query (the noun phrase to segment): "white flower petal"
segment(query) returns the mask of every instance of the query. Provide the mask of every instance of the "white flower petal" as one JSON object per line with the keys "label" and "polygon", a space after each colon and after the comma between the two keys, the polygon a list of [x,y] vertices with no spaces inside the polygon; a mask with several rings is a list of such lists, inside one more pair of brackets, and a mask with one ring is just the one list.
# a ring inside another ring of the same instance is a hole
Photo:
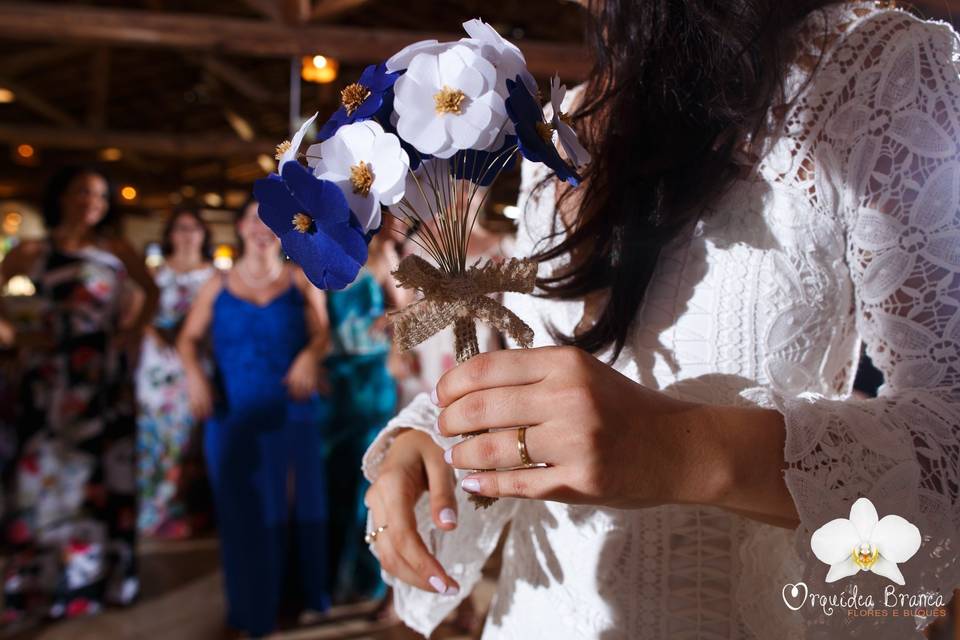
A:
{"label": "white flower petal", "polygon": [[559,115],[562,110],[563,101],[566,94],[566,86],[560,84],[559,74],[550,79],[551,106],[555,115]]}
{"label": "white flower petal", "polygon": [[560,143],[567,158],[574,167],[582,167],[590,162],[591,156],[579,142],[576,132],[556,115],[553,120],[553,125],[557,132]]}
{"label": "white flower petal", "polygon": [[445,46],[450,46],[451,43],[440,43],[435,39],[431,39],[417,42],[407,46],[386,61],[386,68],[388,72],[394,72],[408,68],[413,58],[421,52],[433,52]]}
{"label": "white flower petal", "polygon": [[882,557],[894,563],[906,562],[919,550],[922,540],[919,528],[900,516],[890,514],[881,519],[874,530],[871,542],[876,545]]}
{"label": "white flower petal", "polygon": [[850,521],[856,528],[859,535],[860,541],[869,541],[879,519],[876,509],[872,502],[866,498],[862,497],[855,501],[851,508],[850,515]]}
{"label": "white flower petal", "polygon": [[832,565],[825,578],[825,582],[830,583],[854,575],[860,571],[860,567],[853,561],[852,556],[848,555],[848,559]]}
{"label": "white flower petal", "polygon": [[483,94],[486,88],[486,82],[483,76],[477,70],[465,66],[453,81],[453,86],[462,91],[466,96],[473,97],[479,96]]}
{"label": "white flower petal", "polygon": [[[453,82],[468,65],[472,60],[472,53],[465,47],[457,46],[443,52],[436,58],[439,70],[440,85]],[[471,56],[466,56],[463,52],[470,52]]]}
{"label": "white flower petal", "polygon": [[339,137],[349,151],[352,160],[360,160],[369,161],[374,152],[374,146],[378,137],[385,134],[380,124],[373,121],[360,121],[341,127],[333,137]]}
{"label": "white flower petal", "polygon": [[901,586],[905,584],[904,578],[896,563],[886,559],[881,555],[874,564],[870,567],[869,571],[889,579]]}
{"label": "white flower petal", "polygon": [[281,171],[284,164],[289,161],[296,160],[299,148],[307,131],[312,125],[318,116],[316,112],[313,116],[304,122],[292,138],[290,146],[288,150],[282,154],[278,163],[278,171]]}
{"label": "white flower petal", "polygon": [[379,224],[380,203],[372,190],[366,197],[359,193],[354,193],[351,183],[348,181],[339,185],[345,196],[351,210],[357,218],[365,232],[376,228]]}
{"label": "white flower petal", "polygon": [[[456,149],[466,149],[473,148],[481,137],[484,132],[484,128],[475,126],[468,119],[462,116],[450,117],[447,125],[447,129],[451,137],[453,145]],[[482,111],[486,113],[488,123],[490,118],[490,111],[485,105],[479,104],[471,105],[471,111],[477,112]]]}
{"label": "white flower petal", "polygon": [[862,541],[856,528],[850,520],[842,518],[838,518],[827,523],[815,531],[811,538],[811,548],[814,554],[820,561],[830,565],[834,565],[850,557],[854,548]]}
{"label": "white flower petal", "polygon": [[441,117],[434,117],[427,119],[422,128],[416,131],[403,131],[404,118],[398,124],[398,132],[421,153],[429,155],[437,155],[445,151],[449,144],[449,136]]}
{"label": "white flower petal", "polygon": [[412,59],[405,75],[397,81],[408,76],[416,80],[418,84],[425,88],[438,88],[442,85],[439,66],[438,56],[422,53],[417,55]]}

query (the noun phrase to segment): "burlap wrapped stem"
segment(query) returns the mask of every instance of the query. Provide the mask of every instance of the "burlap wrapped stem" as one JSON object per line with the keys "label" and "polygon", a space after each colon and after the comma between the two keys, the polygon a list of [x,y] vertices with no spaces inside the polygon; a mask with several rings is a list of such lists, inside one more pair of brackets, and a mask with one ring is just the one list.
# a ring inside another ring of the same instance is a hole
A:
{"label": "burlap wrapped stem", "polygon": [[[401,261],[394,275],[401,287],[419,291],[423,297],[392,315],[395,342],[401,351],[410,349],[448,326],[453,325],[457,363],[462,363],[479,353],[475,321],[479,320],[508,335],[523,348],[532,346],[533,330],[521,319],[489,295],[507,292],[531,293],[535,285],[537,266],[535,261],[513,259],[473,266],[458,274],[448,273],[432,265],[418,256],[410,255]],[[471,495],[471,501],[478,507],[487,507],[497,499]]]}

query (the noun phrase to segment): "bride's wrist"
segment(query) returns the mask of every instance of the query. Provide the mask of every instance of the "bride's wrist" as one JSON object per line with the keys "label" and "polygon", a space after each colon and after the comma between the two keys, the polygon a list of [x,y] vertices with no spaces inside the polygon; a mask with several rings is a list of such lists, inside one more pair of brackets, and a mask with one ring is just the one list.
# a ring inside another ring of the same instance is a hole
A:
{"label": "bride's wrist", "polygon": [[785,428],[782,415],[777,411],[755,407],[743,407],[702,405],[698,410],[701,438],[705,445],[705,475],[704,489],[701,496],[704,503],[735,511],[759,514],[780,519],[794,520],[796,516],[795,506],[784,481],[784,458]]}

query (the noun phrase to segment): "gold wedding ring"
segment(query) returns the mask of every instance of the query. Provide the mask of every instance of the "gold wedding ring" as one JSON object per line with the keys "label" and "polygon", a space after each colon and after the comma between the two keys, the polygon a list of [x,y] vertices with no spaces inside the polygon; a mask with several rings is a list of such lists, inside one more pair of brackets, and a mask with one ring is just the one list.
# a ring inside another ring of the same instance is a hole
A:
{"label": "gold wedding ring", "polygon": [[527,427],[519,427],[517,438],[518,438],[517,445],[521,463],[522,466],[526,467],[535,466],[528,454],[525,436]]}
{"label": "gold wedding ring", "polygon": [[364,539],[365,543],[369,545],[373,544],[376,540],[378,535],[387,529],[387,525],[381,525],[374,530],[365,534]]}

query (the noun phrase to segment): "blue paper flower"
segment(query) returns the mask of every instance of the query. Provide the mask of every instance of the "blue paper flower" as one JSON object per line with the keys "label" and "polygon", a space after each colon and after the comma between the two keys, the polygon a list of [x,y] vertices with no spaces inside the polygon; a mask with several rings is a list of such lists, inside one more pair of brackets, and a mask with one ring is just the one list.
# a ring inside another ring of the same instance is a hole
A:
{"label": "blue paper flower", "polygon": [[450,161],[453,173],[457,179],[467,179],[480,186],[488,186],[494,181],[501,171],[507,171],[513,168],[516,161],[517,136],[506,136],[504,144],[496,151],[484,151],[470,150],[458,152]]}
{"label": "blue paper flower", "polygon": [[393,85],[402,72],[387,72],[385,63],[369,66],[363,71],[358,81],[344,88],[341,92],[341,106],[320,130],[317,137],[318,141],[323,141],[333,136],[340,127],[354,122],[376,118],[382,126],[388,125],[393,106]]}
{"label": "blue paper flower", "polygon": [[564,180],[574,186],[578,186],[581,178],[577,173],[560,155],[552,139],[553,130],[550,124],[545,121],[542,108],[528,90],[519,76],[514,80],[507,79],[506,83],[509,95],[506,101],[506,112],[515,126],[519,149],[524,157],[530,161],[542,163],[554,171],[559,179]]}
{"label": "blue paper flower", "polygon": [[[317,136],[317,143],[330,139],[341,127],[355,122],[372,119],[376,120],[387,132],[397,134],[396,130],[391,121],[394,108],[394,84],[399,76],[403,75],[404,71],[388,72],[384,63],[369,66],[363,71],[358,82],[347,86],[341,92],[341,106],[321,128]],[[401,138],[401,145],[408,154],[411,168],[416,169],[421,161],[430,157],[417,151]]]}
{"label": "blue paper flower", "polygon": [[367,259],[367,245],[369,239],[352,213],[342,192],[334,183],[316,178],[301,164],[292,161],[282,164],[281,175],[273,174],[254,183],[254,194],[259,204],[259,216],[278,237],[284,250],[291,259],[302,267],[307,278],[320,289],[343,289],[352,282]]}

